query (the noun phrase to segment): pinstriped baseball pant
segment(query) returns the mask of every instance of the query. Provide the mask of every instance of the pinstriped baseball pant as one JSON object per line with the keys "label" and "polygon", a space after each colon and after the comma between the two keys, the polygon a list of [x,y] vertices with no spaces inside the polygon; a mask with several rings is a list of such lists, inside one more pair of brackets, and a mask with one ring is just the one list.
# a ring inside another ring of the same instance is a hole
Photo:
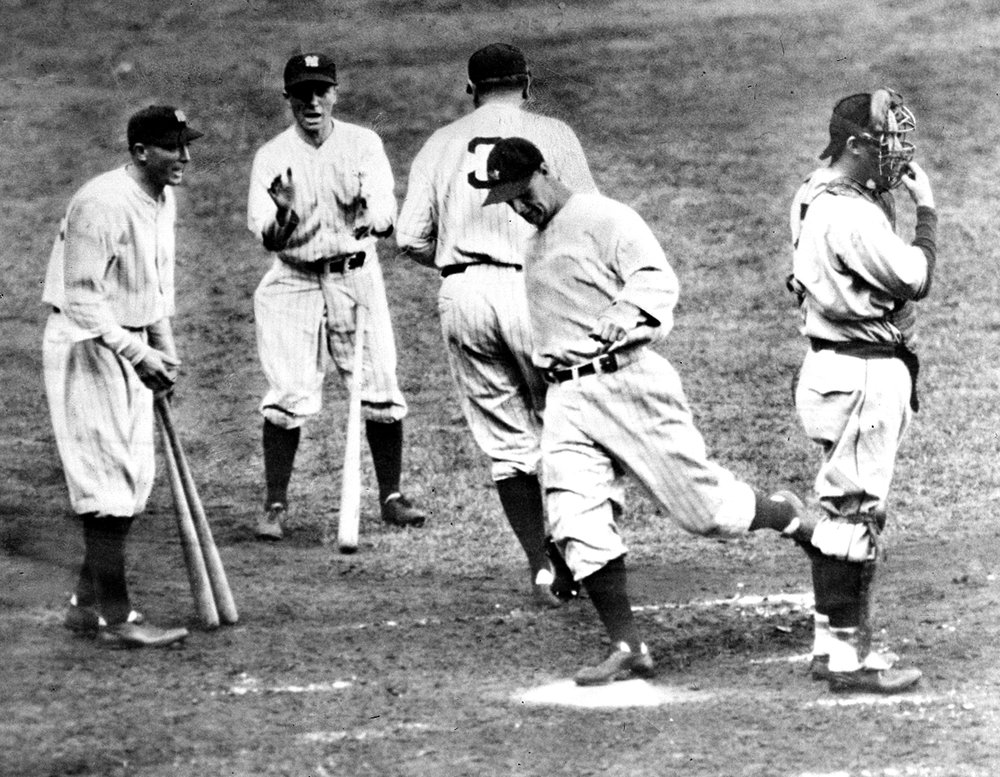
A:
{"label": "pinstriped baseball pant", "polygon": [[398,421],[407,414],[407,405],[398,385],[396,374],[397,354],[381,270],[373,251],[362,267],[342,273],[318,274],[297,270],[277,259],[259,284],[253,298],[259,359],[270,387],[261,404],[261,413],[275,425],[289,429],[298,427],[321,410],[323,381],[331,360],[344,381],[350,378],[358,305],[364,305],[368,311],[365,341],[362,405],[365,418],[382,422]]}
{"label": "pinstriped baseball pant", "polygon": [[493,480],[509,478],[521,473],[536,475],[540,456],[541,417],[546,388],[539,371],[531,362],[532,343],[523,274],[512,268],[478,265],[443,279],[438,298],[438,308],[451,371],[459,392],[462,410],[478,446],[492,461]]}
{"label": "pinstriped baseball pant", "polygon": [[747,532],[755,511],[754,491],[724,468],[708,460],[703,438],[695,426],[678,375],[666,358],[648,350],[631,363],[613,373],[588,376],[549,386],[542,440],[543,481],[552,536],[564,549],[566,561],[578,581],[627,551],[616,520],[624,505],[622,474],[631,472],[677,526],[698,535],[734,536]]}
{"label": "pinstriped baseball pant", "polygon": [[72,508],[78,514],[95,513],[99,516],[134,516],[144,509],[153,485],[155,467],[153,393],[141,383],[133,367],[97,339],[74,342],[66,336],[61,314],[53,314],[49,319],[43,339],[44,381],[57,447],[62,463]]}

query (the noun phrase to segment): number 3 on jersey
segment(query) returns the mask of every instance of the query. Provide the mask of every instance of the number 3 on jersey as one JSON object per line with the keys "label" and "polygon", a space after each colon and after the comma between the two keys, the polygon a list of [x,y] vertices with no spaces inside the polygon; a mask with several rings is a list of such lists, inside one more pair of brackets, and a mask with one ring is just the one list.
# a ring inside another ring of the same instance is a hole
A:
{"label": "number 3 on jersey", "polygon": [[468,151],[473,157],[473,168],[468,174],[467,180],[472,187],[478,189],[488,189],[491,185],[487,175],[486,165],[489,154],[494,146],[503,138],[500,137],[475,137],[468,143]]}

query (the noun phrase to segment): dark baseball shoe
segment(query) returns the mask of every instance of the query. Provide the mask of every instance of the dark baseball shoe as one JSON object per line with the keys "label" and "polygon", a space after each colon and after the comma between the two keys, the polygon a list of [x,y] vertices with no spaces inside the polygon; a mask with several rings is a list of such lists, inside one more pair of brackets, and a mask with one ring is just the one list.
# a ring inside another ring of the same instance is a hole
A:
{"label": "dark baseball shoe", "polygon": [[274,503],[269,506],[264,514],[259,519],[256,526],[255,535],[258,539],[266,541],[280,541],[283,537],[283,531],[281,523],[286,513],[286,506],[281,503]]}
{"label": "dark baseball shoe", "polygon": [[615,651],[599,665],[592,667],[586,667],[578,671],[574,678],[576,684],[582,686],[604,685],[634,677],[648,678],[654,675],[654,663],[648,651],[646,644],[642,642],[638,653],[634,653],[625,642],[621,642]]}
{"label": "dark baseball shoe", "polygon": [[533,594],[535,605],[541,609],[547,609],[558,608],[564,603],[554,592],[552,588],[555,578],[551,570],[544,568],[538,571],[533,581]]}
{"label": "dark baseball shoe", "polygon": [[868,669],[863,667],[857,670],[849,672],[829,672],[829,687],[832,692],[864,692],[871,693],[892,694],[908,690],[916,685],[922,676],[922,672],[917,668],[895,669]]}
{"label": "dark baseball shoe", "polygon": [[561,552],[551,537],[546,537],[544,549],[552,567],[554,579],[550,587],[551,593],[562,601],[570,601],[578,597],[582,586],[580,582],[576,581]]}
{"label": "dark baseball shoe", "polygon": [[809,674],[812,680],[817,681],[829,681],[831,674],[829,668],[829,655],[812,655],[809,666]]}
{"label": "dark baseball shoe", "polygon": [[423,526],[427,517],[426,513],[414,506],[410,500],[402,494],[397,492],[387,497],[382,504],[381,511],[383,521],[388,524],[401,527],[412,527],[417,528]]}
{"label": "dark baseball shoe", "polygon": [[188,636],[188,631],[183,628],[166,629],[147,624],[138,624],[126,622],[106,626],[99,631],[101,639],[113,647],[120,648],[166,647],[182,641]]}
{"label": "dark baseball shoe", "polygon": [[789,503],[793,508],[795,515],[791,521],[781,532],[783,536],[788,537],[801,545],[811,545],[811,541],[816,525],[816,519],[808,513],[802,500],[793,492],[786,490],[781,490],[773,494],[768,498],[772,501]]}
{"label": "dark baseball shoe", "polygon": [[[63,624],[65,628],[77,634],[85,636],[95,636],[99,630],[107,625],[105,620],[93,607],[77,605],[75,596],[73,596],[67,609]],[[132,609],[127,616],[127,622],[141,624],[144,620],[142,613]]]}

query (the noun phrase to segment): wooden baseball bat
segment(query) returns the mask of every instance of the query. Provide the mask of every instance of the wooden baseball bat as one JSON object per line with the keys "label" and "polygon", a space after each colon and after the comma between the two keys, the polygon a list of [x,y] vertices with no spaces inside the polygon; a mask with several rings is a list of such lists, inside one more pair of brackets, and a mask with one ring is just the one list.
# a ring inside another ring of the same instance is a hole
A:
{"label": "wooden baseball bat", "polygon": [[192,516],[195,530],[202,553],[219,619],[226,624],[235,624],[238,620],[238,614],[234,598],[201,500],[196,485],[173,422],[169,404],[165,398],[156,398],[157,408],[169,447],[172,450],[187,505]]}
{"label": "wooden baseball bat", "polygon": [[219,626],[220,620],[203,554],[182,482],[179,470],[160,410],[160,400],[156,399],[157,418],[160,424],[163,451],[173,497],[178,529],[184,558],[197,615],[204,626],[208,628],[215,628]]}
{"label": "wooden baseball bat", "polygon": [[348,411],[338,524],[338,546],[341,553],[352,553],[357,550],[359,532],[361,489],[360,459],[361,455],[361,398],[363,379],[363,356],[365,344],[365,331],[367,320],[367,309],[359,304],[357,311],[355,341]]}

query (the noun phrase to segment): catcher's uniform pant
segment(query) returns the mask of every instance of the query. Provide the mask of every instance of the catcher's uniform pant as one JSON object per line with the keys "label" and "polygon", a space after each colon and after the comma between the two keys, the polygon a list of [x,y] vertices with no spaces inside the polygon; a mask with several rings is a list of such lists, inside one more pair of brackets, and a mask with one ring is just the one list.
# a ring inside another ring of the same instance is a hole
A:
{"label": "catcher's uniform pant", "polygon": [[899,445],[912,417],[910,405],[911,381],[908,370],[901,360],[893,358],[861,358],[828,350],[809,350],[804,360],[795,394],[796,407],[806,434],[823,448],[824,458],[815,482],[815,489],[822,508],[834,517],[884,512]]}
{"label": "catcher's uniform pant", "polygon": [[438,305],[442,330],[452,374],[459,391],[462,410],[479,447],[492,461],[492,475],[495,481],[509,478],[521,473],[536,475],[540,457],[541,414],[544,404],[546,386],[539,371],[531,362],[532,345],[523,274],[515,269],[482,264],[471,266],[463,272],[445,277],[439,290]]}
{"label": "catcher's uniform pant", "polygon": [[321,409],[323,381],[331,359],[344,381],[350,378],[358,305],[368,308],[363,361],[362,407],[365,419],[383,422],[398,421],[407,414],[407,405],[398,385],[396,374],[397,354],[381,269],[373,250],[362,267],[344,272],[309,272],[293,268],[277,258],[258,286],[254,296],[254,308],[259,358],[269,386],[260,408],[263,415],[277,426],[288,429],[296,428]]}
{"label": "catcher's uniform pant", "polygon": [[627,551],[615,521],[623,506],[622,472],[631,472],[680,528],[699,535],[736,536],[747,532],[755,512],[755,494],[749,485],[737,480],[731,472],[708,460],[703,438],[696,428],[676,371],[664,357],[642,348],[631,362],[614,373],[590,375],[549,386],[542,439],[543,480],[546,490],[548,515],[554,540],[561,546],[575,579],[580,580]]}
{"label": "catcher's uniform pant", "polygon": [[73,342],[68,323],[62,314],[53,313],[48,320],[43,339],[44,382],[58,451],[62,462],[72,508],[78,514],[94,513],[100,516],[128,517],[140,513],[144,509],[153,485],[155,467],[153,393],[142,384],[132,365],[95,338]]}

